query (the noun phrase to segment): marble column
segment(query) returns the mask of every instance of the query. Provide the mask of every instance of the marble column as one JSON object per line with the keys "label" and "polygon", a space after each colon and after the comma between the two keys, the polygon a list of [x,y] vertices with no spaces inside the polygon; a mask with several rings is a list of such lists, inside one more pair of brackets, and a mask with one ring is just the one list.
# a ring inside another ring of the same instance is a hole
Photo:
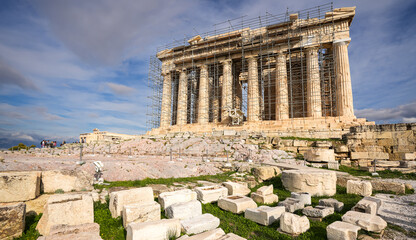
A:
{"label": "marble column", "polygon": [[321,92],[320,79],[318,59],[318,48],[313,47],[311,48],[307,48],[305,53],[306,53],[307,77],[307,117],[322,117],[321,98]]}
{"label": "marble column", "polygon": [[276,58],[276,114],[276,120],[281,120],[288,119],[289,117],[289,107],[288,92],[287,73],[286,58],[286,54],[282,52],[279,52]]}
{"label": "marble column", "polygon": [[338,116],[354,117],[353,102],[350,69],[349,65],[348,48],[348,42],[344,41],[339,41],[333,43],[333,48],[335,71],[335,76],[336,98],[336,103]]}
{"label": "marble column", "polygon": [[232,59],[228,59],[222,62],[223,66],[223,79],[222,83],[221,112],[221,121],[224,122],[227,118],[228,120],[228,109],[232,109],[233,105],[232,103],[233,91],[232,93],[233,87],[232,65]]}
{"label": "marble column", "polygon": [[253,56],[252,56],[248,58],[248,87],[247,108],[247,117],[248,121],[259,121],[260,119],[260,106],[259,91],[258,70],[257,57]]}
{"label": "marble column", "polygon": [[187,73],[185,68],[184,68],[180,71],[179,82],[178,92],[177,115],[177,125],[183,125],[187,124],[187,112],[188,88],[188,84]]}
{"label": "marble column", "polygon": [[196,121],[200,124],[207,124],[209,121],[209,88],[208,73],[208,69],[207,65],[202,65],[200,68],[199,90],[198,109],[198,121]]}
{"label": "marble column", "polygon": [[162,74],[163,78],[163,90],[162,101],[161,112],[160,127],[169,127],[171,123],[171,114],[172,94],[172,74],[169,72]]}

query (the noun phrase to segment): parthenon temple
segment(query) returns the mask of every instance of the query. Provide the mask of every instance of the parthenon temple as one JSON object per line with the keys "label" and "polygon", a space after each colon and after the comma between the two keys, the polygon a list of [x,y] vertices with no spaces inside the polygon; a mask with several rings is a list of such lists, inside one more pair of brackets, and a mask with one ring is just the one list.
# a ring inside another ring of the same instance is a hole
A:
{"label": "parthenon temple", "polygon": [[357,119],[354,114],[348,47],[351,40],[349,30],[355,14],[355,7],[333,8],[332,3],[301,11],[288,12],[278,15],[269,14],[251,19],[240,18],[222,23],[226,26],[207,33],[188,38],[184,41],[159,49],[154,59],[150,62],[149,82],[154,92],[152,96],[152,107],[149,121],[154,134],[189,131],[197,133],[206,133],[216,130],[232,129],[239,130],[274,132],[289,134],[314,131],[327,132],[329,137],[348,131],[349,127],[368,124],[364,119]]}

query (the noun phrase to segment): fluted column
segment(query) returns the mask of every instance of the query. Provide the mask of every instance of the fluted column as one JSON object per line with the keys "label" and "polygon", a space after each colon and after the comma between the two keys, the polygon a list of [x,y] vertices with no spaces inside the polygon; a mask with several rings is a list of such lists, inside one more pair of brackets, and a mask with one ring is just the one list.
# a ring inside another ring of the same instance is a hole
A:
{"label": "fluted column", "polygon": [[177,125],[183,125],[187,124],[187,110],[188,90],[188,82],[186,69],[185,68],[180,71],[179,81],[178,94],[178,101],[177,106],[178,104],[177,111]]}
{"label": "fluted column", "polygon": [[248,121],[259,121],[260,119],[260,110],[259,91],[258,70],[257,57],[253,56],[248,58],[248,86],[247,113],[247,117]]}
{"label": "fluted column", "polygon": [[321,93],[320,80],[318,60],[318,48],[307,48],[306,51],[307,78],[307,117],[322,117],[321,100]]}
{"label": "fluted column", "polygon": [[233,81],[232,72],[232,59],[228,59],[222,62],[223,66],[223,75],[222,90],[222,94],[221,101],[222,99],[221,106],[221,120],[222,122],[226,121],[227,118],[228,120],[228,110],[233,108],[232,100],[232,96],[233,96],[232,92],[233,88],[232,85]]}
{"label": "fluted column", "polygon": [[208,74],[208,70],[207,65],[202,65],[200,68],[199,92],[198,113],[198,123],[201,124],[205,124],[209,122],[209,89]]}
{"label": "fluted column", "polygon": [[276,120],[281,120],[288,119],[289,117],[289,105],[288,94],[287,73],[286,60],[286,56],[283,52],[279,52],[276,58]]}
{"label": "fluted column", "polygon": [[338,116],[354,117],[353,102],[352,90],[350,70],[349,64],[348,49],[348,43],[345,41],[341,41],[333,43],[333,50],[335,66],[335,71],[336,99],[336,103]]}
{"label": "fluted column", "polygon": [[170,126],[171,122],[171,114],[172,94],[172,76],[170,72],[169,72],[162,74],[163,76],[163,91],[162,100],[161,113],[160,126],[162,127],[166,127]]}

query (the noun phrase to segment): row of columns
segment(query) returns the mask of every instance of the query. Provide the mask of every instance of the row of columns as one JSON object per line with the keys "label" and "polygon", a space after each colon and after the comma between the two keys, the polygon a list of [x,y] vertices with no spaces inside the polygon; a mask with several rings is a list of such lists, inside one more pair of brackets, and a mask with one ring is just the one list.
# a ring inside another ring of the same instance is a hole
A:
{"label": "row of columns", "polygon": [[[351,81],[347,45],[345,41],[334,42],[333,48],[335,65],[336,100],[338,116],[354,117]],[[320,75],[318,53],[318,47],[306,48],[307,88],[306,100],[307,104],[307,117],[322,117]],[[286,54],[280,51],[276,57],[276,120],[283,120],[289,118],[289,109],[288,86],[286,59]],[[248,88],[247,111],[247,120],[251,122],[261,121],[258,73],[258,64],[256,55],[248,57]],[[222,60],[223,68],[221,100],[222,110],[221,115],[223,120],[227,118],[227,110],[233,108],[233,90],[232,59]],[[209,121],[209,86],[208,69],[207,65],[201,65],[200,69],[200,73],[198,109],[198,123],[206,125]],[[188,82],[186,68],[180,70],[178,93],[177,116],[177,124],[182,125],[187,124],[187,118]],[[160,127],[166,127],[170,126],[172,113],[171,109],[172,83],[172,74],[168,72],[163,74],[164,78]]]}

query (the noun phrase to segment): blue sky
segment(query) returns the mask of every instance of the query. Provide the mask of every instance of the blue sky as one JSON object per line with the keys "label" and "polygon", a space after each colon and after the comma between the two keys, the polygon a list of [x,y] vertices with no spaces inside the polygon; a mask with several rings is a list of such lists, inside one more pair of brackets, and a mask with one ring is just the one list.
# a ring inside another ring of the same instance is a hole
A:
{"label": "blue sky", "polygon": [[[158,46],[195,34],[194,27],[199,33],[212,30],[213,24],[245,15],[252,17],[268,13],[279,14],[285,12],[287,7],[291,10],[300,10],[329,2],[325,1],[285,1],[271,0],[249,1],[219,1],[119,0],[70,0],[3,0],[0,9],[0,147],[7,147],[16,142],[37,143],[43,138],[60,140],[75,137],[96,127],[102,130],[132,134],[140,134],[146,131],[146,108],[150,91],[146,86],[149,56],[154,54]],[[379,123],[402,122],[416,122],[416,1],[380,1],[335,1],[333,7],[358,6],[351,28],[350,60],[356,115]]]}

